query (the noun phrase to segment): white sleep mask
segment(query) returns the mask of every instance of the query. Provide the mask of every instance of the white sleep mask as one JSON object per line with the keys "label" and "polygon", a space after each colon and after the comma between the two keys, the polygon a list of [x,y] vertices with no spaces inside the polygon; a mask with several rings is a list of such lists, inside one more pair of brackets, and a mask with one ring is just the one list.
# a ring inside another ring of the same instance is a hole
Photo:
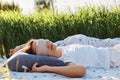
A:
{"label": "white sleep mask", "polygon": [[46,43],[50,41],[46,39],[39,39],[37,40],[36,41],[36,54],[39,55],[47,56],[48,54],[48,49],[46,44],[48,44]]}

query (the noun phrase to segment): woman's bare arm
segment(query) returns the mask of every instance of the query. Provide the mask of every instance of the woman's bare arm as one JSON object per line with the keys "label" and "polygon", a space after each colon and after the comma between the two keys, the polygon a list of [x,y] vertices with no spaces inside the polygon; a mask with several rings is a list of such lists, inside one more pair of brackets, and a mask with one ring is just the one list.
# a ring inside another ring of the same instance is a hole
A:
{"label": "woman's bare arm", "polygon": [[26,44],[22,44],[22,45],[17,46],[13,49],[10,50],[9,56],[11,56],[18,51],[24,47],[25,47]]}
{"label": "woman's bare arm", "polygon": [[86,71],[86,70],[83,66],[77,65],[74,63],[68,63],[67,66],[56,66],[58,67],[52,66],[48,66],[44,65],[46,66],[36,67],[37,65],[37,63],[35,63],[32,68],[32,71],[37,72],[50,72],[58,74],[69,77],[83,77],[85,75]]}

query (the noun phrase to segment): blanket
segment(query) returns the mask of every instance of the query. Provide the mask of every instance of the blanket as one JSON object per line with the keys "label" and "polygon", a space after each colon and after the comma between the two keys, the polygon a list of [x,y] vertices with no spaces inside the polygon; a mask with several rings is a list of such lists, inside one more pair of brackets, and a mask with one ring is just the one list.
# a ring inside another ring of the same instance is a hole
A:
{"label": "blanket", "polygon": [[[53,73],[37,73],[23,72],[17,72],[9,71],[5,69],[4,70],[5,74],[9,75],[10,78],[6,77],[1,71],[0,74],[0,80],[10,80],[8,79],[15,80],[120,80],[120,68],[110,68],[112,69],[108,68],[97,68],[87,67],[86,71],[87,71],[84,77],[80,78],[71,78],[63,76]],[[0,64],[1,66],[4,62],[4,61],[1,57],[0,59]]]}
{"label": "blanket", "polygon": [[[8,71],[5,69],[1,67],[0,68],[0,69],[2,68],[5,73],[5,74],[3,74],[4,73],[0,72],[0,80],[9,80],[5,75],[6,73],[7,75],[8,74],[11,79],[14,80],[120,80],[120,68],[99,68],[87,67],[86,69],[86,73],[84,77],[80,78],[71,78],[63,76],[53,73],[38,73],[22,72],[18,72]],[[54,43],[58,46],[62,46],[66,45],[79,43],[85,45],[92,45],[96,47],[106,47],[110,46],[111,47],[115,45],[120,43],[120,38],[115,38],[113,39],[109,38],[105,39],[101,39],[90,37],[85,36],[85,35],[80,34],[78,35],[70,36],[63,40],[61,40]],[[5,60],[5,58],[0,58],[0,67],[3,64]]]}
{"label": "blanket", "polygon": [[118,44],[120,44],[120,38],[111,38],[101,39],[93,37],[91,37],[81,34],[77,34],[75,35],[69,36],[63,40],[58,40],[60,41],[55,42],[56,46],[63,46],[71,44],[76,44],[87,45],[91,45],[95,47],[112,47]]}

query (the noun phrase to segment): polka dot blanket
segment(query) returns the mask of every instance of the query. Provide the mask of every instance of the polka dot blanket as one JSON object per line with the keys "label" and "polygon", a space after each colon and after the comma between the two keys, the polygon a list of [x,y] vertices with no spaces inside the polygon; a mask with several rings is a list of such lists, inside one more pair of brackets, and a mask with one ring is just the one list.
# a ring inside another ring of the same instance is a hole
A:
{"label": "polka dot blanket", "polygon": [[[15,72],[9,71],[1,67],[0,68],[0,80],[120,80],[120,68],[97,68],[87,67],[85,76],[81,78],[70,78],[56,74],[52,73],[36,73],[20,72]],[[61,40],[54,43],[58,46],[62,46],[66,45],[79,43],[85,45],[92,45],[96,47],[104,47],[111,46],[109,47],[116,45],[116,44],[120,44],[120,38],[111,39],[111,38],[104,39],[100,39],[92,37],[88,37],[84,35],[80,34],[71,36],[68,37],[63,40]],[[1,57],[0,60],[0,67],[4,62],[4,61]]]}

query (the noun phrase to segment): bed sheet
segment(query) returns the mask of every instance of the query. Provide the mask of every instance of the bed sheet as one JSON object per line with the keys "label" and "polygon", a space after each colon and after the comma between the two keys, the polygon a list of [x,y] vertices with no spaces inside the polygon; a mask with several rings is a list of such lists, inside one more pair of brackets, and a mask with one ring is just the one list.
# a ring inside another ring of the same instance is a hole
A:
{"label": "bed sheet", "polygon": [[[9,75],[10,76],[12,80],[120,80],[120,68],[98,68],[88,67],[86,71],[86,73],[84,77],[80,78],[70,78],[63,76],[53,73],[32,73],[20,72],[6,71],[6,69],[4,69],[5,73]],[[58,46],[64,46],[65,44],[64,40],[61,40],[54,43]],[[0,80],[8,80],[10,79],[6,78],[0,71]],[[4,61],[1,57],[0,60],[0,67],[4,62]],[[115,40],[119,40],[120,42],[120,38],[115,38]],[[75,36],[71,38],[77,37],[78,36]]]}
{"label": "bed sheet", "polygon": [[[17,72],[9,71],[5,68],[3,68],[1,67],[5,73],[5,74],[9,75],[12,80],[120,80],[120,68],[99,68],[87,67],[85,76],[81,78],[70,78],[63,76],[53,73],[36,73],[22,72]],[[9,80],[6,76],[1,73],[3,72],[0,72],[0,80]],[[0,66],[4,63],[4,59],[0,58]]]}
{"label": "bed sheet", "polygon": [[[88,68],[85,76],[81,78],[70,78],[62,76],[57,74],[51,73],[31,73],[19,72],[15,72],[9,71],[5,73],[8,74],[11,78],[13,80],[120,80],[120,68],[112,69],[102,69],[92,68]],[[3,75],[2,74],[1,72],[0,75],[0,80],[10,80]]]}

